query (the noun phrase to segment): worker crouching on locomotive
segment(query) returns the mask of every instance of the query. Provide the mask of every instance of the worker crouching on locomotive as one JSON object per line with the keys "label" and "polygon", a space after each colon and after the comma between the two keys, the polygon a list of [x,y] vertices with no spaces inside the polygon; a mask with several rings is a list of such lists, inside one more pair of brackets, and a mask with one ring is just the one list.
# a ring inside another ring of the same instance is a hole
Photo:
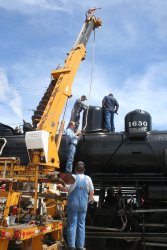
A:
{"label": "worker crouching on locomotive", "polygon": [[59,188],[64,191],[68,191],[67,215],[67,237],[68,249],[71,250],[82,250],[84,249],[85,239],[85,223],[86,215],[88,204],[93,198],[94,193],[94,189],[92,181],[90,177],[86,175],[84,175],[85,167],[85,166],[84,162],[79,161],[76,165],[75,170],[76,174],[73,175],[73,176],[75,180],[74,184],[64,187],[60,184],[57,184]]}
{"label": "worker crouching on locomotive", "polygon": [[83,102],[87,100],[87,97],[84,95],[82,95],[81,98],[77,99],[75,103],[71,112],[71,116],[70,120],[75,122],[75,131],[77,131],[79,127],[80,121],[80,114],[81,112],[86,110],[88,108],[87,105],[86,106]]}

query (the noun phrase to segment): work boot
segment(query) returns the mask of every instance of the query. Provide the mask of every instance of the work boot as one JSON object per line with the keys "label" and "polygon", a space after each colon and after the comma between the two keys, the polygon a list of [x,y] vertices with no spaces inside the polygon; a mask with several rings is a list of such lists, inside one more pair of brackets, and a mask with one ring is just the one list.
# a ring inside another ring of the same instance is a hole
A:
{"label": "work boot", "polygon": [[75,250],[84,250],[84,248],[78,248]]}
{"label": "work boot", "polygon": [[75,248],[73,247],[68,247],[68,250],[75,250]]}

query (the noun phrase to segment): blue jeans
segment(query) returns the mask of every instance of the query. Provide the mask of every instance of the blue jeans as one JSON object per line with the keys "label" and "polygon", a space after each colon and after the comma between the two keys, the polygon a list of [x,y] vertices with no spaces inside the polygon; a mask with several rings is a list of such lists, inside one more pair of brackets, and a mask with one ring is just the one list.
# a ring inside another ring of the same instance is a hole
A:
{"label": "blue jeans", "polygon": [[106,129],[111,131],[114,132],[115,131],[114,120],[114,111],[106,110],[105,108],[105,127]]}
{"label": "blue jeans", "polygon": [[71,173],[73,168],[73,163],[76,150],[76,146],[73,144],[66,144],[67,159],[66,166],[66,172]]}
{"label": "blue jeans", "polygon": [[69,209],[67,209],[67,239],[68,247],[79,248],[84,248],[85,240],[85,224],[86,212],[75,212]]}

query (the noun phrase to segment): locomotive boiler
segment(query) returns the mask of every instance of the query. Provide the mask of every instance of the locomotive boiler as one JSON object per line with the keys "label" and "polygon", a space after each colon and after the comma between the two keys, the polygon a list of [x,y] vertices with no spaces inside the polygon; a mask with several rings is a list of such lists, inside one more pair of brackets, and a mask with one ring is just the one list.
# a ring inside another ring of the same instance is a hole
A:
{"label": "locomotive boiler", "polygon": [[[103,130],[104,123],[103,120],[103,108],[91,106],[89,109],[88,116],[86,116],[86,111],[83,117],[83,128],[87,123],[84,134],[80,139],[77,147],[77,151],[75,159],[84,161],[87,167],[87,172],[90,174],[99,172],[104,173],[167,173],[167,131],[152,131],[152,123],[150,114],[145,111],[137,109],[129,113],[125,116],[125,131],[121,132],[109,132]],[[60,158],[64,166],[65,152],[65,140],[62,140],[62,144],[60,150]]]}
{"label": "locomotive boiler", "polygon": [[[128,113],[125,117],[125,131],[119,132],[104,131],[104,126],[103,109],[100,107],[90,106],[89,108],[88,117],[85,111],[83,118],[83,122],[82,127],[85,127],[84,132],[78,143],[75,158],[75,162],[79,160],[84,161],[87,167],[86,169],[88,174],[101,173],[129,173],[133,174],[142,173],[167,174],[167,131],[153,131],[151,117],[148,112],[138,109]],[[7,138],[7,144],[3,151],[2,156],[14,155],[21,158],[21,164],[28,164],[28,159],[27,150],[25,145],[24,134],[17,133],[14,129],[4,124],[0,124],[0,136]],[[65,135],[64,133],[61,143],[59,154],[62,170],[65,165],[66,158]],[[28,127],[26,122],[23,126],[24,133],[32,127]]]}

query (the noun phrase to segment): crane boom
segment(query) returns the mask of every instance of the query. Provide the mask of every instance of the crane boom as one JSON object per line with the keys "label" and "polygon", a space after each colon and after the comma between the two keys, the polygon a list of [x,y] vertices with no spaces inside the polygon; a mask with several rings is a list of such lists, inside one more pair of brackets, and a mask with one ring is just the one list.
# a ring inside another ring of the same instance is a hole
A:
{"label": "crane boom", "polygon": [[60,117],[64,108],[67,99],[71,96],[72,92],[72,84],[75,76],[77,72],[81,61],[85,59],[86,53],[86,45],[90,36],[91,32],[96,28],[100,27],[102,23],[101,19],[97,18],[93,15],[89,15],[86,19],[82,28],[75,44],[73,48],[68,55],[65,61],[64,67],[52,71],[51,74],[53,79],[46,92],[33,115],[32,119],[34,128],[36,128],[36,131],[28,132],[26,134],[26,138],[25,138],[31,162],[35,164],[39,163],[44,164],[51,167],[59,168],[58,146],[55,142],[55,136],[58,130],[59,123]]}

